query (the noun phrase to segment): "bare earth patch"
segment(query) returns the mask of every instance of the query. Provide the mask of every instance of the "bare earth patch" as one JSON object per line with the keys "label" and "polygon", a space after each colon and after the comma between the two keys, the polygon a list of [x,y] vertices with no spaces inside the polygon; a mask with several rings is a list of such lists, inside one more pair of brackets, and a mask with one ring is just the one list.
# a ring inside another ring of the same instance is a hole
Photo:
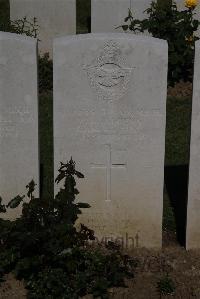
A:
{"label": "bare earth patch", "polygon": [[192,95],[192,88],[193,90],[192,83],[190,82],[181,82],[177,83],[174,87],[168,87],[168,96],[184,98],[187,97],[191,97]]}
{"label": "bare earth patch", "polygon": [[16,280],[12,274],[9,274],[5,276],[6,281],[1,285],[0,290],[0,298],[3,299],[25,299],[27,293],[24,287],[23,282],[19,281]]}
{"label": "bare earth patch", "polygon": [[[111,298],[116,299],[130,299],[134,298],[141,299],[158,299],[163,298],[167,299],[171,298],[178,299],[200,299],[200,251],[187,251],[183,248],[177,247],[166,247],[162,251],[140,250],[135,250],[132,254],[138,259],[139,263],[136,273],[135,279],[131,280],[127,282],[128,288],[126,289],[113,289],[112,291]],[[160,295],[157,288],[157,283],[167,272],[173,280],[176,287],[174,294],[163,296]]]}

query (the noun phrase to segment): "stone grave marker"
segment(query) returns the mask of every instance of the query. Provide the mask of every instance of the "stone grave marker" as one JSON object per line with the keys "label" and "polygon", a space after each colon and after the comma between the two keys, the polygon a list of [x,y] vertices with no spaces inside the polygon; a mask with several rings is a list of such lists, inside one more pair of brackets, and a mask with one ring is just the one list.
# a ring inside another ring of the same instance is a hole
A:
{"label": "stone grave marker", "polygon": [[[6,203],[18,194],[22,195],[26,193],[26,186],[33,178],[37,185],[35,195],[38,196],[39,192],[39,166],[38,143],[38,105],[37,82],[37,41],[34,39],[15,34],[0,32],[0,195],[5,203]],[[19,209],[14,210],[10,210],[6,217],[13,218],[19,213]]]}
{"label": "stone grave marker", "polygon": [[35,17],[37,18],[37,22],[39,26],[39,33],[38,37],[40,41],[39,44],[39,49],[41,53],[49,52],[52,57],[53,38],[57,36],[63,36],[76,33],[76,0],[10,0],[10,12],[11,20],[15,20],[20,19],[27,17],[29,21]]}
{"label": "stone grave marker", "polygon": [[65,162],[72,156],[77,164],[77,168],[85,174],[85,179],[77,184],[80,191],[80,201],[88,202],[92,207],[83,211],[80,221],[95,231],[96,235],[100,241],[111,240],[123,242],[123,246],[128,247],[136,246],[161,247],[162,231],[163,185],[164,163],[166,103],[167,75],[167,42],[152,38],[123,33],[92,34],[54,39],[54,170],[56,178],[59,161]]}
{"label": "stone grave marker", "polygon": [[200,86],[199,82],[200,78],[200,41],[197,41],[195,48],[195,67],[194,74],[193,95],[192,114],[191,135],[190,156],[189,179],[188,201],[187,220],[187,224],[186,245],[187,249],[191,249],[200,248],[200,231],[199,233],[200,225],[200,154],[199,156],[200,150],[200,97]]}
{"label": "stone grave marker", "polygon": [[115,29],[119,26],[125,24],[124,20],[128,15],[128,11],[130,8],[135,19],[142,19],[146,17],[146,13],[144,11],[150,6],[151,0],[91,0],[91,32],[95,33],[110,32],[123,32],[122,28]]}

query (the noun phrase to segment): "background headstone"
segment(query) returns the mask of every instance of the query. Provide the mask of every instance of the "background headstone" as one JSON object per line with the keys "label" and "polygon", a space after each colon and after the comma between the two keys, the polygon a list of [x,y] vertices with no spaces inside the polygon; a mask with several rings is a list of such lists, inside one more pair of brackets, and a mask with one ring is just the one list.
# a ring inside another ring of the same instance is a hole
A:
{"label": "background headstone", "polygon": [[[26,191],[26,186],[33,178],[37,185],[35,195],[38,196],[39,182],[39,166],[38,143],[38,105],[37,82],[37,41],[31,38],[9,33],[0,32],[0,195],[6,203],[18,194],[23,195]],[[19,210],[10,210],[8,216],[11,218],[15,217],[19,211]]]}
{"label": "background headstone", "polygon": [[22,19],[23,17],[27,17],[29,21],[36,16],[39,27],[39,34],[38,38],[40,39],[39,45],[39,49],[41,53],[50,52],[50,56],[52,55],[53,39],[55,37],[68,35],[76,33],[76,0],[10,0],[10,12],[11,20]]}
{"label": "background headstone", "polygon": [[196,44],[194,79],[193,92],[192,118],[191,133],[190,158],[189,180],[188,201],[187,224],[186,245],[187,249],[191,249],[200,248],[200,83],[199,85],[200,77],[200,40]]}
{"label": "background headstone", "polygon": [[138,19],[142,19],[146,17],[146,13],[143,12],[150,6],[151,0],[91,0],[91,32],[97,33],[106,32],[120,32],[124,31],[120,28],[115,30],[115,28],[124,24],[124,20],[128,15],[128,11],[130,7],[133,14],[134,18]]}
{"label": "background headstone", "polygon": [[56,39],[54,45],[54,148],[55,178],[60,161],[66,162],[72,156],[77,163],[77,168],[85,174],[85,179],[77,184],[80,191],[79,199],[90,204],[91,208],[83,211],[80,221],[94,230],[99,239],[114,238],[124,242],[124,246],[161,247],[162,225],[164,160],[167,75],[167,43],[153,38],[122,33],[112,34],[90,34]]}

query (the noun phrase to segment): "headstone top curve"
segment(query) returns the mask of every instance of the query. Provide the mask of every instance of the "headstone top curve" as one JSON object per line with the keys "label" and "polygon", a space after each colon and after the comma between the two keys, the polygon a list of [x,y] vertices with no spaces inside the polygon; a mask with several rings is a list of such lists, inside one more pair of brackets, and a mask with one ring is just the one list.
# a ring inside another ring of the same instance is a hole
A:
{"label": "headstone top curve", "polygon": [[166,47],[168,46],[167,41],[149,36],[144,36],[135,34],[127,33],[90,33],[82,35],[84,34],[58,37],[54,39],[54,45],[59,43],[60,44],[65,44],[69,42],[76,41],[85,40],[96,39],[100,39],[105,40],[105,38],[108,39],[132,39],[137,40],[141,42],[145,42],[149,43],[150,42],[155,43],[162,44]]}
{"label": "headstone top curve", "polygon": [[20,34],[12,33],[8,32],[4,32],[0,31],[0,40],[8,40],[10,39],[14,41],[15,40],[21,41],[28,42],[35,44],[37,44],[38,40],[35,38]]}

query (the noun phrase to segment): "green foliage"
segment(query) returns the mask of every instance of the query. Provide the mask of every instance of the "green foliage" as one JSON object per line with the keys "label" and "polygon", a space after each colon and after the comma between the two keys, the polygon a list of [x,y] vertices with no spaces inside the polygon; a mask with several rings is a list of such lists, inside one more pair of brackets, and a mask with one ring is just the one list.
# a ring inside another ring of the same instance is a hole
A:
{"label": "green foliage", "polygon": [[33,194],[35,188],[35,184],[32,180],[27,186],[27,194],[30,199],[28,203],[23,200],[24,196],[19,195],[10,201],[6,207],[13,208],[23,201],[21,217],[12,222],[8,221],[0,220],[0,281],[2,281],[4,274],[13,271],[17,279],[24,279],[26,287],[28,290],[28,298],[37,299],[50,298],[77,299],[81,296],[91,293],[96,297],[108,298],[108,288],[116,286],[124,286],[124,278],[132,276],[133,270],[135,264],[130,260],[128,256],[121,254],[118,248],[114,250],[108,249],[101,250],[95,246],[89,246],[88,241],[95,241],[94,232],[82,224],[78,230],[75,224],[78,217],[82,212],[82,209],[91,207],[88,204],[77,202],[76,197],[79,193],[76,184],[75,178],[84,179],[84,175],[75,169],[75,162],[71,159],[67,164],[61,163],[58,176],[56,180],[57,183],[64,182],[63,186],[54,199],[35,198]]}
{"label": "green foliage", "polygon": [[23,19],[19,19],[14,21],[9,21],[11,20],[0,22],[0,30],[2,31],[14,33],[18,34],[22,34],[26,35],[30,37],[37,38],[38,32],[39,27],[37,23],[37,19],[35,18],[32,19],[34,20],[28,20],[25,16]]}
{"label": "green foliage", "polygon": [[174,212],[174,208],[172,207],[172,203],[170,201],[169,195],[167,194],[167,190],[165,185],[164,190],[164,198],[163,205],[164,203],[163,210],[163,231],[166,231],[175,233],[176,231],[176,224]]}
{"label": "green foliage", "polygon": [[39,93],[41,93],[54,90],[53,89],[53,61],[49,58],[49,54],[47,53],[46,52],[43,56],[39,56]]}
{"label": "green foliage", "polygon": [[170,278],[168,274],[167,274],[161,278],[158,282],[157,284],[157,288],[160,294],[163,295],[169,295],[174,293],[176,288],[174,283],[172,279]]}
{"label": "green foliage", "polygon": [[12,209],[14,209],[20,205],[20,204],[23,200],[25,196],[26,195],[21,196],[19,195],[15,197],[8,203],[9,204],[5,207],[9,208],[8,207]]}
{"label": "green foliage", "polygon": [[6,213],[6,209],[5,205],[2,204],[2,199],[0,196],[0,213]]}
{"label": "green foliage", "polygon": [[167,112],[166,135],[166,144],[165,165],[185,165],[189,163],[190,140],[190,136],[191,130],[190,131],[191,123],[191,118],[192,102],[190,98],[181,98],[183,99],[172,97],[168,97],[167,102]]}
{"label": "green foliage", "polygon": [[40,191],[41,197],[46,198],[53,198],[54,194],[54,185],[53,162],[53,97],[52,92],[39,94],[39,125],[40,129],[39,132],[40,154],[40,170],[41,174]]}
{"label": "green foliage", "polygon": [[194,57],[194,49],[195,41],[199,39],[195,35],[195,31],[197,30],[200,23],[195,17],[194,9],[187,8],[183,11],[178,11],[176,3],[173,1],[169,0],[167,1],[153,1],[150,6],[146,11],[148,18],[143,20],[134,19],[132,12],[129,10],[128,16],[124,19],[126,24],[122,25],[123,30],[125,31],[129,30],[135,33],[147,31],[154,37],[166,40],[168,42],[169,50],[168,81],[170,86],[181,80],[188,81],[192,81]]}

